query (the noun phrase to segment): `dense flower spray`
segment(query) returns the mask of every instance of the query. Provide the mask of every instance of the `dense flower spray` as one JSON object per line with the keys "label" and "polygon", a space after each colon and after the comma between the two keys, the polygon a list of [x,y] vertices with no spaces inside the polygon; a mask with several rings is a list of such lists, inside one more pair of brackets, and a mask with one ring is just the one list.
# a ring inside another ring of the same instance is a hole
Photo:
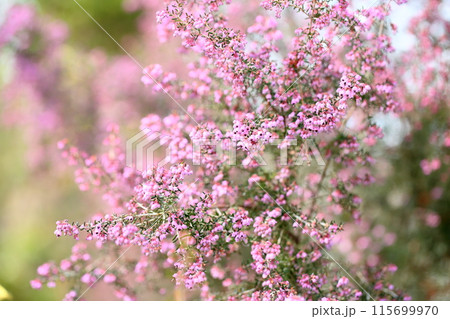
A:
{"label": "dense flower spray", "polygon": [[[44,283],[53,288],[57,281],[72,281],[74,286],[66,296],[66,300],[77,300],[100,280],[112,287],[117,297],[126,300],[134,300],[149,290],[163,293],[169,285],[184,286],[189,292],[189,297],[207,300],[379,300],[408,298],[389,283],[389,273],[396,272],[396,265],[383,265],[375,257],[359,265],[335,260],[331,248],[344,228],[356,230],[366,224],[357,187],[373,183],[371,149],[384,134],[371,118],[378,112],[402,112],[407,105],[398,96],[395,73],[388,58],[393,49],[389,37],[396,27],[387,20],[392,3],[378,3],[365,9],[355,10],[348,1],[299,0],[295,1],[198,1],[176,0],[158,4],[154,1],[127,1],[128,9],[144,8],[150,11],[157,7],[158,35],[164,43],[171,34],[181,40],[179,52],[194,60],[187,65],[187,80],[156,65],[146,67],[142,76],[142,83],[156,94],[168,94],[178,102],[174,107],[175,112],[166,116],[151,114],[141,119],[140,129],[159,133],[170,154],[170,163],[140,171],[128,165],[118,126],[108,125],[103,154],[90,155],[64,140],[58,143],[64,158],[75,168],[76,180],[81,190],[95,190],[108,202],[108,213],[97,214],[87,222],[57,221],[55,236],[70,236],[78,240],[69,258],[57,263],[50,262],[38,267],[38,278],[31,281],[32,288],[40,289]],[[324,165],[311,164],[311,155],[304,148],[306,140],[317,144]],[[441,163],[434,159],[424,159],[421,165],[426,175],[440,168]],[[264,163],[257,154],[271,154],[276,157],[285,150],[288,158]],[[228,152],[219,154],[214,146],[219,144]],[[173,281],[165,282],[162,277],[169,272]],[[370,242],[362,240],[358,246],[367,248]],[[384,237],[384,244],[389,245],[394,239]],[[198,151],[195,146],[201,141],[207,140]]]}

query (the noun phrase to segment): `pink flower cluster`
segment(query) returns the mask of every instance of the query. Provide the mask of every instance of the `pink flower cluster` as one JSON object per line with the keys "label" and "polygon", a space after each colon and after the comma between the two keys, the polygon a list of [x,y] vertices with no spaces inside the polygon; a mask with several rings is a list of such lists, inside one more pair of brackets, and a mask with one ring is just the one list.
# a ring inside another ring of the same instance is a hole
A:
{"label": "pink flower cluster", "polygon": [[[63,156],[75,169],[76,181],[81,189],[99,192],[108,205],[105,212],[84,223],[58,222],[55,234],[89,240],[95,253],[79,256],[81,247],[59,266],[47,264],[38,269],[39,278],[31,282],[33,289],[60,280],[71,280],[76,283],[65,299],[75,300],[80,293],[80,286],[90,286],[100,278],[113,287],[117,298],[131,301],[138,297],[137,288],[144,286],[156,291],[166,291],[172,278],[204,299],[253,300],[359,300],[368,297],[337,267],[330,267],[327,252],[345,227],[356,230],[366,217],[357,188],[375,182],[371,169],[374,159],[370,150],[384,134],[372,121],[374,112],[400,110],[395,94],[395,76],[389,65],[388,53],[392,51],[389,34],[393,27],[386,21],[391,5],[382,4],[366,9],[354,10],[348,1],[250,1],[243,3],[228,1],[194,1],[176,0],[161,3],[130,1],[130,9],[145,8],[147,14],[158,8],[159,35],[166,41],[171,34],[181,39],[180,53],[195,56],[184,73],[165,72],[160,64],[146,67],[140,81],[155,94],[168,94],[180,104],[188,104],[183,115],[171,114],[164,116],[150,114],[141,119],[140,128],[151,134],[158,133],[160,143],[171,153],[167,166],[150,167],[142,172],[127,166],[118,126],[108,125],[103,152],[93,157],[64,141],[59,144]],[[364,288],[375,299],[402,299],[403,295],[389,283],[388,272],[374,254],[370,262],[352,265],[350,270],[363,274]],[[273,154],[280,149],[287,149],[288,154],[314,155],[302,148],[306,138],[318,144],[324,165],[299,166],[290,156],[285,164],[276,161],[264,167],[254,156],[262,151]],[[291,33],[264,10],[274,11],[278,18],[287,7],[305,19],[286,18],[286,22],[296,27]],[[132,246],[137,247],[133,258],[121,259],[105,274],[109,261]],[[229,164],[230,155],[217,156],[217,142],[230,152],[235,144],[236,165]],[[239,24],[222,9],[236,10],[245,17]],[[195,141],[207,141],[197,153]],[[281,146],[272,145],[275,140],[284,141]],[[427,161],[422,167],[432,168]]]}

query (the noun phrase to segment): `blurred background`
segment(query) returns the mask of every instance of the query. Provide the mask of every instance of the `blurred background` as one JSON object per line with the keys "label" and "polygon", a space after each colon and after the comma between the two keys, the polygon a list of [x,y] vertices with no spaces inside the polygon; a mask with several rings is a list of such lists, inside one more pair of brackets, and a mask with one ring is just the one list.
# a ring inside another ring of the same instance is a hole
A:
{"label": "blurred background", "polygon": [[[93,194],[80,192],[73,179],[73,172],[60,157],[55,143],[65,137],[91,154],[97,152],[107,125],[112,122],[120,124],[125,136],[136,129],[141,117],[151,112],[168,113],[167,98],[161,95],[153,95],[140,83],[141,69],[72,1],[48,0],[25,1],[1,0],[0,6],[0,53],[0,213],[0,299],[27,300],[60,300],[68,290],[63,284],[54,289],[31,290],[28,282],[35,277],[37,266],[49,260],[59,260],[66,257],[73,243],[71,238],[54,239],[55,220],[66,219],[81,220],[101,209],[103,204]],[[360,192],[364,202],[364,213],[371,216],[370,222],[361,226],[363,235],[356,233],[350,242],[337,247],[337,252],[352,263],[358,263],[364,258],[378,262],[396,264],[399,269],[393,282],[415,299],[448,300],[450,296],[450,208],[448,166],[444,163],[425,175],[422,161],[433,156],[446,158],[448,165],[448,148],[440,148],[432,140],[448,133],[449,113],[446,100],[436,113],[416,112],[403,118],[386,115],[377,115],[376,120],[384,128],[385,138],[375,151],[380,182]],[[182,61],[178,57],[176,40],[161,44],[156,39],[155,13],[158,9],[158,1],[134,0],[109,0],[106,6],[104,1],[78,0],[94,18],[142,64],[159,63],[167,70],[182,70]],[[392,20],[399,25],[399,32],[393,39],[399,54],[418,44],[406,33],[408,22],[422,9],[423,1],[412,1],[408,5],[400,7],[394,4]],[[444,1],[441,7],[442,15],[450,19],[450,3]],[[99,294],[94,299],[106,299],[110,297]],[[421,129],[410,129],[419,124]]]}
{"label": "blurred background", "polygon": [[[81,193],[74,181],[73,172],[61,158],[56,146],[57,141],[66,138],[85,151],[95,153],[104,136],[105,128],[109,123],[119,123],[124,128],[136,129],[142,116],[157,109],[164,110],[165,98],[152,96],[140,81],[141,71],[92,21],[74,2],[53,0],[31,1],[17,1],[1,0],[0,5],[0,25],[10,24],[0,30],[0,122],[0,141],[3,151],[0,156],[0,283],[14,300],[61,300],[68,288],[61,284],[55,289],[31,290],[29,282],[35,275],[37,266],[48,260],[60,260],[70,252],[73,241],[67,238],[58,241],[53,234],[56,220],[65,219],[82,220],[102,207],[100,200],[88,193]],[[151,14],[152,8],[142,8],[138,1],[128,1],[131,7],[125,8],[121,0],[110,0],[106,6],[102,1],[81,1],[81,4],[138,59],[144,63],[155,61],[164,64],[164,54],[148,46],[155,38],[155,30],[147,28],[145,32],[140,32],[147,20],[146,14]],[[7,22],[7,12],[16,4],[25,5],[16,8],[12,18]],[[9,39],[16,30],[26,30]],[[12,44],[3,45],[6,40],[11,40]],[[149,38],[142,41],[149,34]]]}

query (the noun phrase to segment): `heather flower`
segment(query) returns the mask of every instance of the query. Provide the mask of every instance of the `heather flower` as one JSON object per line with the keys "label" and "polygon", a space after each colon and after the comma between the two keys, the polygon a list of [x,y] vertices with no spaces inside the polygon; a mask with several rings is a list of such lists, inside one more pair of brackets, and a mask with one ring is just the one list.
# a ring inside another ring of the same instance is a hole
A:
{"label": "heather flower", "polygon": [[106,274],[103,279],[105,283],[112,283],[116,281],[116,276],[113,274]]}

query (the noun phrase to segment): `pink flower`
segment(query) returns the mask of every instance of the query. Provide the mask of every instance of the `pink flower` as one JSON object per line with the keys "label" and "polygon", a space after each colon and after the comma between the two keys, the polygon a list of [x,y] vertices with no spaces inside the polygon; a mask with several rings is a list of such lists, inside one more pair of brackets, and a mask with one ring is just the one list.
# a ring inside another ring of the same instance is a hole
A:
{"label": "pink flower", "polygon": [[39,275],[44,276],[48,276],[50,273],[50,264],[46,263],[38,267],[37,272]]}
{"label": "pink flower", "polygon": [[338,280],[337,287],[345,286],[348,285],[349,281],[348,278],[344,277],[342,277]]}
{"label": "pink flower", "polygon": [[427,215],[426,213],[425,221],[427,225],[434,228],[440,225],[440,220],[441,220],[439,215],[435,213],[428,213]]}
{"label": "pink flower", "polygon": [[218,266],[215,265],[211,267],[211,276],[214,278],[219,279],[223,279],[225,275],[225,271],[218,267]]}
{"label": "pink flower", "polygon": [[426,175],[430,175],[433,171],[435,171],[439,169],[441,165],[441,163],[439,159],[435,158],[436,159],[428,160],[422,160],[420,163],[422,169],[424,174]]}
{"label": "pink flower", "polygon": [[80,280],[82,282],[89,285],[95,282],[95,277],[90,274],[91,273],[87,273],[83,275]]}
{"label": "pink flower", "polygon": [[52,281],[51,281],[47,283],[47,287],[50,288],[55,288],[56,287],[56,283]]}
{"label": "pink flower", "polygon": [[112,283],[116,281],[116,276],[113,274],[106,274],[103,279],[105,283]]}
{"label": "pink flower", "polygon": [[42,282],[40,280],[36,279],[32,280],[31,279],[30,284],[33,289],[40,289],[42,286]]}
{"label": "pink flower", "polygon": [[69,260],[61,260],[60,265],[61,270],[65,270],[63,271],[70,269],[70,268],[72,264]]}
{"label": "pink flower", "polygon": [[224,287],[228,287],[232,285],[233,282],[232,281],[230,278],[225,279],[222,283],[222,284]]}

